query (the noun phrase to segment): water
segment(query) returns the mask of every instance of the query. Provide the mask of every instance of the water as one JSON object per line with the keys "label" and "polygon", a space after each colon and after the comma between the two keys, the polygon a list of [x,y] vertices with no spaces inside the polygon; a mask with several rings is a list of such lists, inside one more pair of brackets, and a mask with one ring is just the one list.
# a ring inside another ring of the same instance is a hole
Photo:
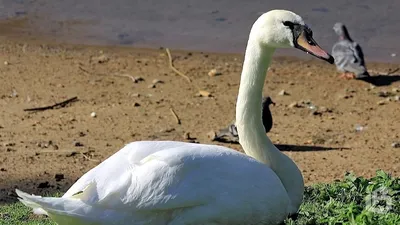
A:
{"label": "water", "polygon": [[[400,30],[400,0],[338,0],[334,1],[304,0],[300,1],[290,0],[251,0],[247,1],[235,0],[176,0],[172,1],[154,0],[44,0],[0,0],[0,20],[10,19],[27,18],[21,26],[4,29],[0,23],[0,35],[44,34],[62,41],[83,44],[122,45],[157,48],[161,46],[180,49],[240,53],[244,51],[250,27],[255,20],[261,13],[272,9],[281,8],[291,10],[299,14],[313,29],[315,38],[322,47],[329,51],[336,39],[332,29],[334,23],[340,21],[346,24],[353,38],[360,43],[364,50],[367,60],[393,62],[400,62],[400,46],[399,42]],[[285,51],[280,54],[305,55],[297,51]]]}

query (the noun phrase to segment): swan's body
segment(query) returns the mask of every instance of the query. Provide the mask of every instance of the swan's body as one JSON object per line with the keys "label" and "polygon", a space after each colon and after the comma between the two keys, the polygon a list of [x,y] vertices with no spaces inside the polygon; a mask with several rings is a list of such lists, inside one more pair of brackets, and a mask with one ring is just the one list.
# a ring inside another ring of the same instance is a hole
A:
{"label": "swan's body", "polygon": [[[234,121],[230,124],[229,124],[227,128],[221,129],[215,137],[214,140],[218,141],[229,142],[239,142],[239,137],[235,123],[235,121]],[[263,98],[262,105],[262,123],[264,127],[265,131],[265,133],[268,133],[271,129],[273,125],[273,121],[272,114],[269,107],[271,104],[276,105],[268,95],[267,97]]]}
{"label": "swan's body", "polygon": [[[283,221],[290,214],[296,213],[302,201],[304,185],[302,175],[294,162],[275,147],[265,134],[261,121],[261,97],[266,71],[275,48],[295,46],[327,60],[332,62],[332,58],[315,44],[307,27],[299,16],[289,11],[276,10],[263,14],[255,23],[251,31],[245,58],[238,98],[236,121],[241,144],[247,155],[220,146],[160,141],[131,143],[81,177],[61,198],[52,198],[29,195],[17,190],[20,200],[39,214],[47,214],[60,225],[68,224],[81,225],[109,225],[148,224],[152,225],[215,224],[276,224]],[[304,42],[304,38],[310,40],[308,45]]]}
{"label": "swan's body", "polygon": [[360,79],[365,78],[370,76],[368,72],[365,64],[364,55],[360,45],[356,42],[352,40],[345,25],[341,23],[336,23],[333,28],[335,32],[339,37],[338,43],[337,41],[332,48],[332,54],[335,59],[335,63],[338,71],[339,71],[345,74],[340,75],[345,78],[355,78]]}

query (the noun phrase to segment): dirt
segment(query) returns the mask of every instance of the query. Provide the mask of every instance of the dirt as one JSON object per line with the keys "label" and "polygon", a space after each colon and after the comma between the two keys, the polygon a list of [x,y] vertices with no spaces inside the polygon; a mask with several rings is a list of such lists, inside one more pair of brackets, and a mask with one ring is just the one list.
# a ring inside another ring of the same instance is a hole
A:
{"label": "dirt", "polygon": [[[242,63],[243,55],[172,51],[175,67],[191,79],[191,83],[170,69],[165,49],[152,50],[123,47],[83,46],[32,41],[8,40],[3,38],[0,43],[0,74],[1,78],[0,101],[0,203],[15,201],[13,190],[17,188],[36,194],[47,194],[66,190],[83,174],[130,142],[141,140],[171,140],[226,145],[241,152],[241,145],[212,142],[206,134],[224,128],[234,119],[234,110]],[[395,100],[400,94],[400,75],[376,76],[376,87],[365,81],[339,79],[334,66],[319,60],[303,60],[286,57],[275,57],[268,73],[264,94],[270,95],[276,104],[271,109],[274,120],[273,128],[268,135],[272,141],[297,163],[303,174],[306,184],[321,182],[331,182],[336,179],[341,179],[347,170],[363,176],[372,176],[378,168],[396,175],[400,175],[400,149],[392,147],[392,143],[400,141],[400,101]],[[23,109],[52,105],[76,96],[78,100],[57,108],[30,112]],[[383,73],[398,68],[400,65],[369,63],[369,69]],[[199,89],[211,93],[209,97],[197,96]],[[217,69],[217,76],[207,75],[213,69]],[[179,125],[172,113],[171,108],[181,121]],[[286,95],[278,95],[283,89]],[[153,85],[155,79],[162,81]],[[316,105],[317,112],[311,110]]]}

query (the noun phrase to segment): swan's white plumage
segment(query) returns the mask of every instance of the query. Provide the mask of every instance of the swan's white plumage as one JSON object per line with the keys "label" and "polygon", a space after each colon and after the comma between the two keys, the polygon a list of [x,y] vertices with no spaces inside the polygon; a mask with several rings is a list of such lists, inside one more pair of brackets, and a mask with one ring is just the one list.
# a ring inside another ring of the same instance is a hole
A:
{"label": "swan's white plumage", "polygon": [[[61,198],[46,198],[34,197],[18,192],[19,196],[23,198],[23,203],[29,202],[28,206],[35,208],[42,206],[54,217],[68,216],[73,211],[73,217],[82,217],[88,222],[93,221],[99,224],[240,224],[246,222],[251,225],[254,219],[254,225],[261,221],[278,221],[287,214],[286,210],[281,211],[281,207],[286,207],[289,201],[284,188],[276,175],[269,167],[246,155],[222,146],[196,144],[168,141],[143,141],[129,144],[80,178]],[[260,176],[269,178],[260,180]],[[79,195],[86,196],[79,199]],[[83,190],[80,194],[73,196]]]}
{"label": "swan's white plumage", "polygon": [[299,24],[305,24],[299,16],[286,10],[273,10],[262,15],[254,24],[250,33],[241,78],[236,111],[236,124],[241,144],[246,155],[222,146],[166,141],[144,141],[131,143],[85,174],[60,198],[33,196],[17,190],[21,202],[34,209],[35,213],[46,214],[59,224],[121,225],[136,224],[164,225],[241,224],[276,224],[282,222],[289,214],[296,213],[302,201],[304,186],[303,178],[295,163],[276,148],[265,134],[261,119],[261,111],[262,91],[267,69],[275,49],[279,47],[293,47],[293,32],[282,22],[289,21]]}

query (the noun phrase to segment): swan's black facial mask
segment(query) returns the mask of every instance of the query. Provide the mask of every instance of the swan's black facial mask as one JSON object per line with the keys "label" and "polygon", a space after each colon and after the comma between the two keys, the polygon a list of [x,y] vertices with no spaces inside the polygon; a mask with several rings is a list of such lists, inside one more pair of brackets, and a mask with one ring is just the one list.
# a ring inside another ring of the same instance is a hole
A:
{"label": "swan's black facial mask", "polygon": [[291,29],[293,35],[293,39],[294,47],[299,49],[318,58],[322,59],[332,64],[334,63],[334,58],[320,47],[313,38],[312,35],[312,31],[308,26],[295,23],[288,21],[284,21],[283,24]]}

